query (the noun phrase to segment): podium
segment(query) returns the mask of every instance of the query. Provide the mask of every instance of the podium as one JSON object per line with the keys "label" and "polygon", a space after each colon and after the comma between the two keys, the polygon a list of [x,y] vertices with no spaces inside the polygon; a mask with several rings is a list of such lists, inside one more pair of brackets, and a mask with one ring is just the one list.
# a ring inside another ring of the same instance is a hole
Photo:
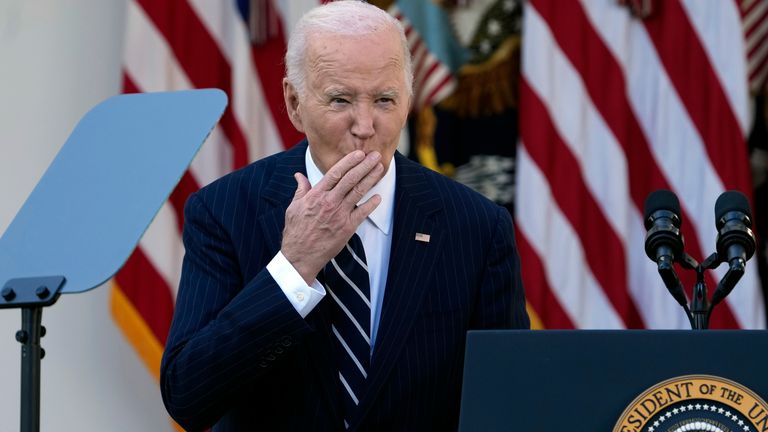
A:
{"label": "podium", "polygon": [[[598,432],[608,431],[657,432],[675,430],[673,420],[680,424],[679,430],[718,430],[715,425],[710,429],[684,429],[683,423],[732,422],[728,430],[768,432],[768,408],[760,404],[768,399],[768,331],[678,331],[634,330],[600,331],[596,330],[542,331],[495,330],[468,332],[462,393],[459,431],[522,431],[526,432],[573,431]],[[684,398],[704,393],[703,402]],[[617,427],[620,417],[624,419],[624,428]],[[687,412],[691,413],[687,420],[682,415]]]}

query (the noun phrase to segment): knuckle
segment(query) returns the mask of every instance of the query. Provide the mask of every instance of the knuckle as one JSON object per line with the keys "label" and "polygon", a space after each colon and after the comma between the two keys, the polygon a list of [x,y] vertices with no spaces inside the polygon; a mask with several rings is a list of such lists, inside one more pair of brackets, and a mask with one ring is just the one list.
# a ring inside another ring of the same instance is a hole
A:
{"label": "knuckle", "polygon": [[342,176],[336,171],[329,171],[326,175],[329,181],[335,184],[341,181]]}
{"label": "knuckle", "polygon": [[335,202],[333,201],[329,195],[325,195],[319,202],[318,205],[324,212],[329,212],[334,210],[337,206]]}
{"label": "knuckle", "polygon": [[352,193],[358,198],[364,196],[366,192],[366,188],[360,184],[356,184],[352,189]]}

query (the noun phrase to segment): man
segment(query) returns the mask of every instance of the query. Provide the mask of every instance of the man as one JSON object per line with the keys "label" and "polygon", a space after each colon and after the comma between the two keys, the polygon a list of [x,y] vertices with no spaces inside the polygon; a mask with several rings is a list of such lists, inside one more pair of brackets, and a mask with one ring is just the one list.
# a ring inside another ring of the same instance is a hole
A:
{"label": "man", "polygon": [[410,106],[412,73],[405,38],[399,23],[383,11],[361,2],[344,0],[316,8],[300,20],[288,44],[284,93],[288,116],[308,140],[287,151],[252,164],[209,185],[190,197],[185,213],[184,239],[186,252],[176,311],[161,368],[161,387],[167,410],[188,430],[201,430],[214,425],[214,431],[259,430],[443,430],[457,427],[465,338],[468,329],[529,327],[509,213],[469,189],[407,160],[395,151]]}

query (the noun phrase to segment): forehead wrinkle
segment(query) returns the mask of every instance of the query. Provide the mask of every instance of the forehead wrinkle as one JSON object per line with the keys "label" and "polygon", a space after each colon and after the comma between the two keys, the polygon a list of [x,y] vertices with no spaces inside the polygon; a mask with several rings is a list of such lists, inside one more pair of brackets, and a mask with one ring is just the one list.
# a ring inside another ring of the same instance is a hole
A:
{"label": "forehead wrinkle", "polygon": [[398,71],[402,70],[402,63],[398,55],[388,59],[384,64],[362,71],[344,62],[338,61],[326,55],[320,54],[314,56],[310,56],[308,68],[308,72],[318,75],[323,73],[336,71],[340,74],[357,73],[365,74],[369,73],[376,76],[384,75],[382,73],[391,68],[397,69]]}
{"label": "forehead wrinkle", "polygon": [[311,53],[308,57],[308,65],[307,69],[309,73],[309,76],[318,76],[325,72],[333,69],[334,67],[333,63],[336,63],[331,59],[327,59],[325,55]]}
{"label": "forehead wrinkle", "polygon": [[[307,48],[307,70],[319,72],[327,68],[333,67],[334,63],[338,63],[343,68],[348,64],[342,60],[332,58],[340,52],[338,46],[334,45],[333,41],[328,41],[322,36],[310,41]],[[403,56],[406,54],[398,47],[397,52],[390,54],[385,63],[375,71],[380,71],[390,67],[394,67],[400,69],[404,68]]]}
{"label": "forehead wrinkle", "polygon": [[400,48],[389,49],[378,57],[379,61],[366,62],[362,65],[354,59],[348,62],[343,38],[340,43],[335,37],[327,38],[321,36],[309,41],[305,63],[308,92],[324,99],[342,96],[347,97],[364,93],[371,97],[383,97],[398,99],[403,94],[408,93],[404,67],[404,54]]}

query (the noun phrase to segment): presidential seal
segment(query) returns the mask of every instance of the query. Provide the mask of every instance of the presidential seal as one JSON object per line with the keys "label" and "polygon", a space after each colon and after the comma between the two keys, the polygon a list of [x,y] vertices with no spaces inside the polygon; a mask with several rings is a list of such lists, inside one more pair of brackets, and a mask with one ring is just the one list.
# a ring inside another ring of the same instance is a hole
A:
{"label": "presidential seal", "polygon": [[755,393],[738,383],[719,377],[707,375],[689,375],[669,379],[654,386],[637,397],[624,411],[615,426],[612,432],[702,432],[706,431],[719,432],[768,432],[768,404]]}

